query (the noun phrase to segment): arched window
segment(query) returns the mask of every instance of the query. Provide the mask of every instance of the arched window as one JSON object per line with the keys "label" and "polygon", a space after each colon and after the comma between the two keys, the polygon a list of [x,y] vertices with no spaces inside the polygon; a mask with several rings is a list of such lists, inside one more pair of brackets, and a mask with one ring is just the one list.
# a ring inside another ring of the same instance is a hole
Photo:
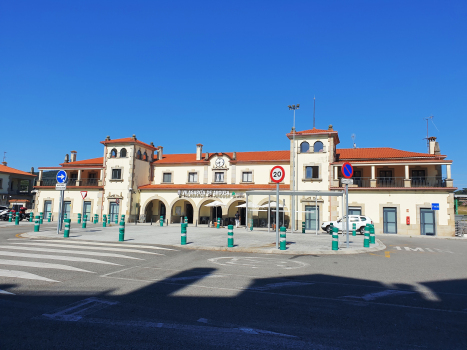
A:
{"label": "arched window", "polygon": [[112,148],[111,155],[110,157],[112,158],[116,158],[117,156],[117,150],[114,148],[113,150]]}
{"label": "arched window", "polygon": [[309,143],[305,141],[306,142],[302,142],[300,146],[300,151],[301,153],[308,152],[309,150]]}
{"label": "arched window", "polygon": [[136,156],[136,159],[141,159],[141,155],[142,157],[141,152],[139,149]]}
{"label": "arched window", "polygon": [[323,143],[320,141],[318,141],[314,143],[314,152],[323,152]]}
{"label": "arched window", "polygon": [[127,152],[125,148],[122,148],[120,151],[120,157],[125,157],[127,156]]}
{"label": "arched window", "polygon": [[149,160],[148,159],[148,156],[146,150],[143,155],[143,158],[141,158],[145,161]]}

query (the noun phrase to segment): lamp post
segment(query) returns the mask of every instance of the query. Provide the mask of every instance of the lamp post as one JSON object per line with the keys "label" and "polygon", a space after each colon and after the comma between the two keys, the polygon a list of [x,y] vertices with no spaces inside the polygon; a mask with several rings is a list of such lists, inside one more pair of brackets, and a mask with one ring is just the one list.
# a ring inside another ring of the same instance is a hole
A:
{"label": "lamp post", "polygon": [[[295,105],[288,105],[289,110],[293,110],[293,116],[294,114],[293,121],[293,126],[292,130],[293,134],[293,165],[292,178],[293,176],[292,183],[292,191],[295,191],[295,111],[299,109],[299,104]],[[296,196],[292,195],[292,225],[291,232],[293,233],[295,229],[295,197]]]}

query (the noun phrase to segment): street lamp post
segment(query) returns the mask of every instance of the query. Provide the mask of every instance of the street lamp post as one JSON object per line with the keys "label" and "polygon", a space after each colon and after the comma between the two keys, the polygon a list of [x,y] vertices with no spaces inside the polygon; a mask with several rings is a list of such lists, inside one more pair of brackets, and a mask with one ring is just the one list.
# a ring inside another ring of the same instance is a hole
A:
{"label": "street lamp post", "polygon": [[[293,116],[294,114],[293,121],[293,126],[292,130],[293,134],[293,157],[292,184],[292,191],[295,191],[295,111],[299,109],[299,104],[295,105],[288,105],[289,110],[293,110]],[[291,232],[293,233],[295,229],[295,197],[296,196],[292,195],[292,225]]]}

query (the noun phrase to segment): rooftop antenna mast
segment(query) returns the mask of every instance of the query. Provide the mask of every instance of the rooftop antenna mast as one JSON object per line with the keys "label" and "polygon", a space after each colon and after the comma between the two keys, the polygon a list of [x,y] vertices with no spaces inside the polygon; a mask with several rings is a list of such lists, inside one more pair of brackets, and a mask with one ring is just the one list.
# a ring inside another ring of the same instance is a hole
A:
{"label": "rooftop antenna mast", "polygon": [[8,152],[4,152],[3,161],[4,163],[6,160],[6,153]]}
{"label": "rooftop antenna mast", "polygon": [[355,141],[356,137],[357,136],[353,133],[351,136],[351,137],[353,141],[353,146],[354,150],[356,147],[357,149]]}
{"label": "rooftop antenna mast", "polygon": [[313,115],[313,129],[315,129],[315,97],[314,95],[314,100]]}
{"label": "rooftop antenna mast", "polygon": [[429,135],[428,122],[431,118],[431,121],[434,117],[435,116],[431,116],[423,119],[426,120],[427,128],[427,135],[425,139],[426,139],[427,145],[428,153],[430,152],[429,143]]}

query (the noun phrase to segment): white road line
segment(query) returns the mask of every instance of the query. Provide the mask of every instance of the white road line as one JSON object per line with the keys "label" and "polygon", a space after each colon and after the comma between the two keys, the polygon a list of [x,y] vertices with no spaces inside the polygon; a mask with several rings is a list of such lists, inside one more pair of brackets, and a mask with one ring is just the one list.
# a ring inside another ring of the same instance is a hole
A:
{"label": "white road line", "polygon": [[60,282],[55,280],[50,279],[30,273],[21,271],[11,270],[6,270],[0,269],[0,277],[18,278],[23,279],[40,280],[50,282]]}
{"label": "white road line", "polygon": [[312,285],[315,283],[295,282],[292,281],[288,282],[283,282],[267,284],[267,285],[260,287],[255,287],[249,288],[247,289],[254,290],[261,290],[259,291],[274,289],[286,287],[295,287],[307,285]]}
{"label": "white road line", "polygon": [[415,292],[399,290],[387,290],[379,292],[373,293],[372,293],[361,296],[344,296],[340,298],[346,298],[361,299],[367,301],[376,300],[374,299],[390,296],[400,295],[415,294]]}
{"label": "white road line", "polygon": [[163,254],[157,253],[140,250],[125,248],[118,248],[100,247],[96,247],[77,245],[62,244],[52,243],[38,243],[26,242],[23,242],[19,243],[12,243],[10,244],[19,245],[45,246],[64,248],[70,248],[89,249],[109,251],[114,251],[140,253],[144,254],[161,255],[165,255]]}
{"label": "white road line", "polygon": [[40,248],[20,246],[6,245],[0,245],[0,248],[7,249],[37,251],[55,253],[62,253],[82,255],[99,256],[114,257],[119,258],[123,258],[139,260],[145,260],[138,258],[119,254],[94,252],[74,250],[56,249]]}
{"label": "white road line", "polygon": [[[82,241],[84,242],[70,240],[68,241],[67,239],[67,243],[71,244],[88,245],[108,246],[123,247],[138,248],[153,249],[160,250],[179,251],[175,249],[159,247],[155,246],[141,245],[129,243],[110,243],[92,242]],[[37,241],[52,242],[59,242],[63,244],[64,240],[41,240],[37,239]]]}
{"label": "white road line", "polygon": [[9,260],[4,259],[0,259],[0,265],[23,266],[31,267],[36,268],[52,269],[56,269],[74,271],[92,273],[96,273],[90,271],[78,268],[71,266],[60,264],[47,263],[27,261]]}
{"label": "white road line", "polygon": [[0,290],[0,294],[15,295],[14,293],[9,292],[2,290]]}
{"label": "white road line", "polygon": [[9,256],[27,258],[40,259],[59,260],[70,261],[85,262],[101,264],[106,264],[110,265],[123,266],[120,264],[118,264],[96,259],[80,257],[76,257],[56,255],[41,254],[23,253],[17,252],[1,251],[0,249],[0,256]]}
{"label": "white road line", "polygon": [[118,302],[113,302],[93,297],[91,297],[84,300],[74,303],[63,308],[58,310],[51,314],[44,314],[42,315],[50,319],[65,321],[77,321],[83,318],[84,316],[97,311],[103,308],[113,305],[118,304]]}

